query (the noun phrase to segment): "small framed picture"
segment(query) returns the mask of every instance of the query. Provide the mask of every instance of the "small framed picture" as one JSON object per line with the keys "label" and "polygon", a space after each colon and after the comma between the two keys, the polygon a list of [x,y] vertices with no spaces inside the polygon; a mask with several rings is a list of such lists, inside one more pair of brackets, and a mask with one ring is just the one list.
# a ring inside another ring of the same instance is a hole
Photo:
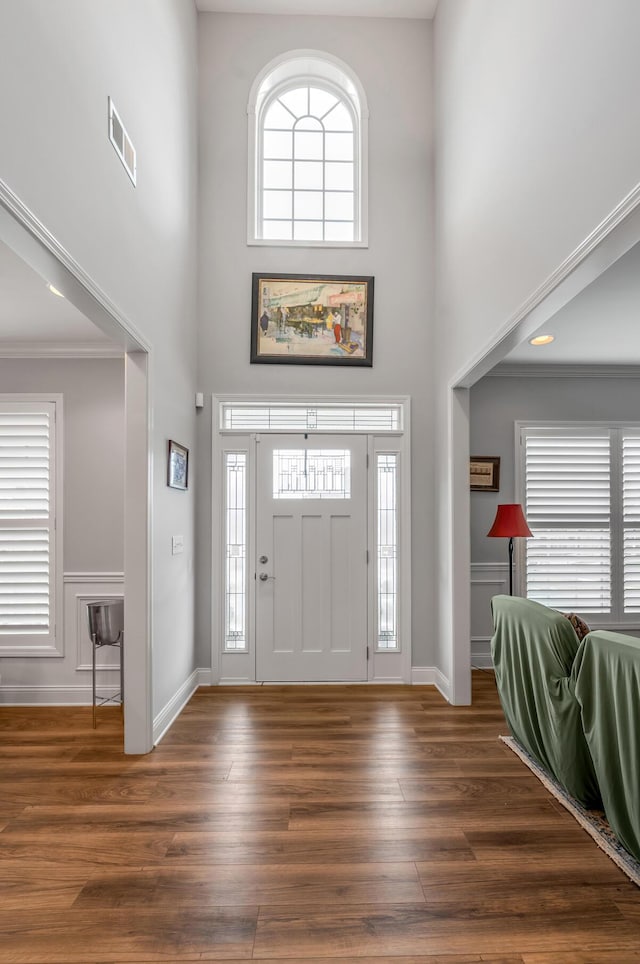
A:
{"label": "small framed picture", "polygon": [[167,480],[167,485],[176,489],[185,490],[188,488],[188,466],[189,452],[186,447],[172,440],[168,440],[168,456],[167,465],[168,469]]}
{"label": "small framed picture", "polygon": [[500,457],[471,456],[470,461],[470,491],[499,492]]}

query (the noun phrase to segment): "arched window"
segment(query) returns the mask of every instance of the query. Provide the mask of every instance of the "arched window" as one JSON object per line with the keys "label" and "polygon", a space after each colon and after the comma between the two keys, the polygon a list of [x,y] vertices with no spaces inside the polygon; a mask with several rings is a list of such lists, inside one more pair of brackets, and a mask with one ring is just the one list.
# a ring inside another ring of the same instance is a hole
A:
{"label": "arched window", "polygon": [[254,83],[249,104],[249,136],[250,148],[248,241],[257,244],[366,246],[366,149],[367,115],[364,94],[355,75],[337,59],[314,51],[296,51],[269,64]]}

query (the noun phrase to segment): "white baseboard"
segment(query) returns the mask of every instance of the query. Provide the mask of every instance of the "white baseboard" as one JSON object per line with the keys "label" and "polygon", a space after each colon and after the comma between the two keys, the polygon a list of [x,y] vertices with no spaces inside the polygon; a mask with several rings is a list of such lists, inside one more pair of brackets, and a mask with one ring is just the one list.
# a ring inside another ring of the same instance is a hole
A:
{"label": "white baseboard", "polygon": [[373,685],[402,685],[407,682],[402,678],[397,676],[376,676],[364,682]]}
{"label": "white baseboard", "polygon": [[210,686],[212,677],[211,668],[196,668],[154,719],[153,726],[153,745],[158,744],[173,723],[196,690],[201,686]]}
{"label": "white baseboard", "polygon": [[432,685],[436,687],[447,701],[451,703],[451,689],[449,680],[442,673],[437,667],[412,667],[412,676],[411,681],[413,685]]}
{"label": "white baseboard", "polygon": [[[0,686],[0,705],[11,706],[41,706],[92,705],[92,690],[91,685],[46,685],[6,684]],[[99,686],[96,693],[101,700],[107,698],[114,694],[114,687],[105,687]]]}
{"label": "white baseboard", "polygon": [[471,662],[472,668],[489,669],[493,669],[493,664],[490,646],[491,636],[472,636],[471,641]]}
{"label": "white baseboard", "polygon": [[402,685],[405,681],[398,677],[378,677],[366,680],[343,680],[303,681],[281,680],[259,681],[242,677],[224,677],[214,684],[199,684],[203,685],[236,686],[352,686],[379,685]]}
{"label": "white baseboard", "polygon": [[435,675],[434,684],[445,699],[450,703],[452,702],[451,687],[449,679],[437,668],[435,668]]}
{"label": "white baseboard", "polygon": [[414,667],[412,669],[411,683],[414,685],[435,685],[435,679],[436,667]]}
{"label": "white baseboard", "polygon": [[263,684],[253,679],[250,679],[246,677],[221,677],[216,683],[212,683],[209,685],[228,686],[259,686]]}

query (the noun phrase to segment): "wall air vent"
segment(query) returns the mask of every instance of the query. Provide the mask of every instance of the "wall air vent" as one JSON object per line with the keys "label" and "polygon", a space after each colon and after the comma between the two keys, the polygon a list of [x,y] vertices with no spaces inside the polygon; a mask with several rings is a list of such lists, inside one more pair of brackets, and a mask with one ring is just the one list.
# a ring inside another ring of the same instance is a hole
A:
{"label": "wall air vent", "polygon": [[134,185],[136,185],[136,152],[131,140],[110,97],[109,96],[108,101],[109,129],[109,138],[126,171]]}

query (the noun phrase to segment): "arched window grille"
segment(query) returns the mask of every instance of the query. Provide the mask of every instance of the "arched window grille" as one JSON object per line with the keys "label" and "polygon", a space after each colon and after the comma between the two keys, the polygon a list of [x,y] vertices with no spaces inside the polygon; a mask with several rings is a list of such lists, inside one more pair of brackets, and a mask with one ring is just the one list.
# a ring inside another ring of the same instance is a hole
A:
{"label": "arched window grille", "polygon": [[364,96],[355,77],[332,58],[297,54],[272,63],[255,83],[249,108],[253,163],[250,167],[250,208],[249,241],[253,243],[350,246],[366,244],[366,111],[362,111]]}

